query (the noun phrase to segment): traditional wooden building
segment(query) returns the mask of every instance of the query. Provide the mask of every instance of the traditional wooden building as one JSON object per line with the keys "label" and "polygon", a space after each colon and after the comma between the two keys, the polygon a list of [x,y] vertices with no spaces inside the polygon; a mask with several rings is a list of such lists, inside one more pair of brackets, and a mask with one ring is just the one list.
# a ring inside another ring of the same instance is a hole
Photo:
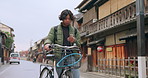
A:
{"label": "traditional wooden building", "polygon": [[[128,57],[132,58],[137,57],[137,42],[136,35],[137,37],[136,20],[136,5],[135,1],[137,0],[83,0],[76,8],[79,12],[83,13],[83,22],[81,26],[80,27],[81,37],[83,41],[83,52],[87,54],[88,56],[88,64],[89,62],[88,69],[90,71],[98,71],[99,66],[98,65],[98,59],[117,59],[128,58]],[[146,0],[145,1],[145,33],[146,38],[145,43],[147,55],[148,55],[148,35],[147,37],[148,29],[148,24],[147,26],[148,21],[147,17],[148,11],[148,1]],[[97,52],[97,47],[99,46],[103,47],[103,51],[101,52]]]}
{"label": "traditional wooden building", "polygon": [[[5,42],[6,43],[6,38],[3,38],[4,40],[3,40],[3,46],[2,47],[3,48],[3,57],[4,59],[2,59],[3,61],[8,62],[9,59],[9,55],[11,52],[14,52],[15,44],[14,43],[10,44],[10,47],[7,46],[6,48]],[[14,31],[13,28],[10,27],[5,24],[2,23],[0,23],[0,30],[2,33],[5,33],[6,36],[7,36],[7,39],[8,37],[12,37],[12,40],[16,36],[13,34]],[[8,34],[6,34],[7,32]],[[9,35],[8,34],[9,34]]]}
{"label": "traditional wooden building", "polygon": [[43,52],[44,46],[44,41],[46,40],[46,36],[45,38],[39,40],[35,42],[33,46],[31,47],[30,48],[28,59],[33,59],[35,56],[37,60],[37,62],[44,62],[45,60],[44,56],[42,56],[44,55],[39,53]]}
{"label": "traditional wooden building", "polygon": [[[0,32],[0,65],[1,63],[4,64],[5,56],[9,54],[4,54],[8,52],[5,52],[6,48],[5,45],[5,41],[7,37],[6,34],[1,31]],[[6,59],[6,61],[7,61],[7,60]]]}

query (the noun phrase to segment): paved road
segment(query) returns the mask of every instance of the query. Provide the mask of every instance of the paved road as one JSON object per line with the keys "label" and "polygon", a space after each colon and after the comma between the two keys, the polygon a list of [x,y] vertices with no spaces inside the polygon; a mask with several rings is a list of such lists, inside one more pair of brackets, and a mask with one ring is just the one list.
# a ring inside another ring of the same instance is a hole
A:
{"label": "paved road", "polygon": [[21,63],[20,64],[14,63],[13,62],[10,66],[9,64],[4,66],[1,66],[0,69],[1,69],[0,72],[0,78],[39,78],[39,66],[41,65],[33,63],[29,61],[27,61],[21,60]]}
{"label": "paved road", "polygon": [[[40,64],[39,63],[35,63],[28,61],[21,60],[21,63],[19,64],[16,63],[8,64],[0,66],[0,78],[39,78]],[[92,78],[90,77],[95,78],[99,78],[97,76],[89,75],[91,74],[82,73],[81,71],[81,77],[79,78]]]}
{"label": "paved road", "polygon": [[104,77],[92,74],[84,73],[81,72],[81,78],[106,78]]}
{"label": "paved road", "polygon": [[[0,78],[39,78],[40,68],[40,64],[38,63],[34,63],[29,61],[21,60],[21,63],[19,64],[15,63],[17,64],[14,63],[10,65],[11,64],[8,64],[0,66]],[[99,73],[93,73],[87,72],[87,73],[82,72],[80,73],[81,77],[79,78],[116,78],[114,77],[102,75],[97,74]]]}

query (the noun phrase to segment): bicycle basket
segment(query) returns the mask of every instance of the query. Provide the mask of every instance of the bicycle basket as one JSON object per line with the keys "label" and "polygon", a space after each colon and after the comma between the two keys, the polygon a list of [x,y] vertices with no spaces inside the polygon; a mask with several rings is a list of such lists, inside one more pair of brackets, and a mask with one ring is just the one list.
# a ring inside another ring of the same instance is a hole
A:
{"label": "bicycle basket", "polygon": [[56,66],[59,68],[63,68],[68,67],[73,69],[77,69],[80,68],[81,64],[82,55],[78,53],[72,53],[70,54],[69,54],[65,56],[59,61],[58,62]]}

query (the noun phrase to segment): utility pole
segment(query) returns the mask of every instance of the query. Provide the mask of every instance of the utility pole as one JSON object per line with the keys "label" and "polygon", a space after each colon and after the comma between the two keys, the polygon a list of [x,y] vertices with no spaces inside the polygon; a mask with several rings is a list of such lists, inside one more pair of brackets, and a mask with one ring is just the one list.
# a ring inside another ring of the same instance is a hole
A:
{"label": "utility pole", "polygon": [[32,47],[32,41],[34,40],[30,40],[30,47]]}
{"label": "utility pole", "polygon": [[32,52],[32,41],[34,40],[30,40],[30,45],[29,52]]}
{"label": "utility pole", "polygon": [[136,8],[137,22],[137,40],[138,54],[138,78],[146,78],[146,59],[145,44],[145,31],[144,16],[144,0],[136,0]]}

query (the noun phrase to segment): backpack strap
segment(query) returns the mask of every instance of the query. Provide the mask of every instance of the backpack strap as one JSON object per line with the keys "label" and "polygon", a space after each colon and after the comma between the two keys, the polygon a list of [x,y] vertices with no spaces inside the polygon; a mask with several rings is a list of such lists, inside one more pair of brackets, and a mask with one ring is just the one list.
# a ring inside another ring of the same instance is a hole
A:
{"label": "backpack strap", "polygon": [[55,45],[55,41],[57,40],[57,34],[56,36],[57,28],[59,26],[55,26],[54,29],[54,42],[53,42]]}
{"label": "backpack strap", "polygon": [[76,37],[77,31],[77,30],[74,26],[75,37]]}

